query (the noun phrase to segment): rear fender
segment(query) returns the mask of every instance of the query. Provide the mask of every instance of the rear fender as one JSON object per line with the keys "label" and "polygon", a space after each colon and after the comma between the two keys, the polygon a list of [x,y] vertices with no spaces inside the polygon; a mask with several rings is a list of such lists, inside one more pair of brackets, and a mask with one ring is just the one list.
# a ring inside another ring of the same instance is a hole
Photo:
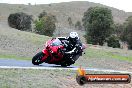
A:
{"label": "rear fender", "polygon": [[87,47],[87,45],[86,44],[82,44],[82,50],[86,49]]}

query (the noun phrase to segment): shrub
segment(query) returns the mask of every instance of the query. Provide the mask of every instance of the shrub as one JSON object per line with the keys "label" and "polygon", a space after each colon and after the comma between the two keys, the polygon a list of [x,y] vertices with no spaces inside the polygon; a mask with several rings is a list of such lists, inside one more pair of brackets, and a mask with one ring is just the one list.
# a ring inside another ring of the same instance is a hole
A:
{"label": "shrub", "polygon": [[38,18],[40,19],[44,17],[45,16],[47,16],[47,13],[44,9],[43,12],[39,14]]}
{"label": "shrub", "polygon": [[77,30],[82,30],[82,26],[80,21],[77,21],[75,24],[75,28],[79,29]]}
{"label": "shrub", "polygon": [[124,41],[128,43],[128,48],[131,49],[132,49],[132,16],[129,16],[126,20],[126,22],[124,24],[125,28],[121,37],[121,40]]}
{"label": "shrub", "polygon": [[116,35],[112,35],[107,39],[107,43],[109,47],[118,48],[120,48],[120,45],[118,37]]}
{"label": "shrub", "polygon": [[67,20],[70,27],[72,27],[74,25],[72,21],[71,17],[68,17],[68,20]]}
{"label": "shrub", "polygon": [[31,26],[32,16],[28,15],[25,13],[19,12],[21,13],[18,13],[10,14],[8,18],[8,23],[10,27],[15,28],[19,30],[21,30],[25,31],[25,30],[27,31],[31,31]]}
{"label": "shrub", "polygon": [[44,16],[44,17],[36,21],[35,22],[35,31],[39,34],[43,35],[52,36],[54,31],[55,31],[56,27],[55,25],[55,21],[53,20],[51,16]]}

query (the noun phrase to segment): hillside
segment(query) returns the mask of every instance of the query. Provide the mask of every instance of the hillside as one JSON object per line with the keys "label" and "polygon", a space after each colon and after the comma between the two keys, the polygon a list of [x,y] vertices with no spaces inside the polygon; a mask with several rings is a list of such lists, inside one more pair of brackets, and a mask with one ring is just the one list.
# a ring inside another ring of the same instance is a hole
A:
{"label": "hillside", "polygon": [[68,17],[71,17],[73,21],[73,23],[74,23],[79,20],[81,21],[82,17],[83,17],[83,13],[90,7],[96,6],[100,6],[107,7],[112,10],[113,17],[115,22],[120,23],[124,22],[124,21],[128,16],[132,15],[132,13],[127,13],[121,10],[119,10],[115,8],[110,7],[102,5],[103,4],[89,2],[85,1],[79,1],[81,2],[77,1],[79,2],[72,2],[56,3],[51,4],[35,5],[24,5],[8,4],[0,4],[0,19],[1,21],[6,20],[10,13],[20,12],[24,12],[30,14],[28,15],[32,15],[35,20],[40,12],[41,13],[44,9],[45,10],[49,13],[56,15],[58,22],[58,26],[61,27],[67,27],[68,23],[67,22]]}
{"label": "hillside", "polygon": [[[32,56],[32,54],[26,52],[31,52],[29,50],[33,51],[37,49],[38,47],[42,47],[39,45],[43,45],[43,44],[48,37],[33,34],[25,32],[22,32],[9,27],[8,28],[7,19],[9,15],[9,14],[19,12],[24,12],[28,14],[33,16],[34,19],[37,19],[37,16],[44,10],[45,10],[49,13],[54,14],[57,18],[58,22],[57,23],[57,29],[62,29],[57,31],[56,33],[60,33],[60,35],[56,34],[54,35],[57,36],[66,36],[69,32],[73,31],[73,29],[68,27],[68,23],[67,21],[68,17],[71,17],[74,23],[79,20],[81,21],[83,14],[89,7],[96,6],[102,6],[106,7],[108,7],[103,5],[96,3],[88,2],[84,1],[80,2],[79,1],[77,2],[71,2],[57,3],[38,5],[31,5],[5,4],[0,4],[0,49],[1,49],[0,53],[9,53],[7,52],[14,54],[18,53],[19,50],[19,54],[17,55],[21,55],[20,52],[26,51],[22,56]],[[123,11],[110,7],[107,8],[109,8],[113,11],[112,12],[115,22],[122,23],[128,16],[132,15],[132,13],[127,13]],[[80,36],[82,41],[85,42],[85,40],[83,37],[83,36],[85,32],[83,31],[76,31],[82,36]],[[25,42],[26,40],[28,42]],[[36,44],[37,42],[38,46]],[[40,39],[35,39],[38,38]],[[24,44],[21,43],[23,43],[24,41]],[[26,48],[30,48],[28,49]],[[25,50],[27,49],[27,51]],[[34,36],[36,37],[33,37]],[[13,52],[10,52],[11,51]]]}
{"label": "hillside", "polygon": [[[97,3],[87,2],[65,2],[63,3],[44,4],[42,5],[26,5],[8,4],[0,4],[0,52],[1,54],[6,52],[6,53],[24,56],[31,56],[35,53],[37,49],[41,47],[42,48],[44,42],[49,38],[45,36],[43,36],[21,31],[8,27],[7,20],[9,14],[17,12],[24,12],[28,14],[33,16],[34,19],[36,19],[39,14],[40,13],[44,10],[45,10],[49,13],[56,15],[58,21],[57,24],[57,29],[60,29],[55,33],[60,33],[60,35],[56,34],[54,35],[57,36],[67,36],[69,32],[73,31],[73,29],[68,27],[68,23],[67,21],[68,17],[71,17],[74,24],[77,20],[81,20],[83,16],[83,14],[89,7],[96,6],[101,6],[108,7],[103,5]],[[109,7],[112,11],[112,12],[115,22],[122,23],[128,16],[132,15],[132,13],[126,13],[126,12],[113,8]],[[83,37],[83,36],[85,32],[83,31],[76,31],[78,32],[80,36],[82,41],[85,42],[85,40]],[[21,52],[24,52],[22,55]]]}
{"label": "hillside", "polygon": [[12,55],[24,57],[31,57],[38,52],[41,51],[44,46],[45,42],[46,41],[50,38],[49,37],[36,34],[22,31],[17,30],[4,25],[3,23],[0,23],[0,56],[6,55],[9,56],[7,55]]}

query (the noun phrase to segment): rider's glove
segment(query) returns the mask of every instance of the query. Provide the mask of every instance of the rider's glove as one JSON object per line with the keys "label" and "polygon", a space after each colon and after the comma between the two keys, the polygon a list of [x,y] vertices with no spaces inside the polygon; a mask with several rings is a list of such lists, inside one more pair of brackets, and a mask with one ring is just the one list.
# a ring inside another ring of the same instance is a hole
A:
{"label": "rider's glove", "polygon": [[76,52],[75,53],[76,48],[75,48],[72,50],[64,53],[67,54],[75,54]]}

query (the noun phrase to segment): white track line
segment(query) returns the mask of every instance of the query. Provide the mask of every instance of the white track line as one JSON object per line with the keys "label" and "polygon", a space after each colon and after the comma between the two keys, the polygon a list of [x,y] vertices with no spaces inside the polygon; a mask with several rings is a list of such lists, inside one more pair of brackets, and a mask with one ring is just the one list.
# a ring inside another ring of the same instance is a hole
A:
{"label": "white track line", "polygon": [[[0,66],[0,68],[9,69],[41,69],[54,70],[76,70],[79,68],[66,68],[52,67],[27,67],[13,66]],[[105,69],[91,68],[84,68],[85,70],[90,71],[96,71],[109,72],[114,72],[125,73],[132,74],[132,72],[126,71],[113,70]]]}
{"label": "white track line", "polygon": [[97,69],[99,68],[88,69],[86,68],[85,70],[93,71],[97,71],[108,72],[112,72],[125,73],[132,74],[132,72],[128,71],[115,70],[107,69]]}

